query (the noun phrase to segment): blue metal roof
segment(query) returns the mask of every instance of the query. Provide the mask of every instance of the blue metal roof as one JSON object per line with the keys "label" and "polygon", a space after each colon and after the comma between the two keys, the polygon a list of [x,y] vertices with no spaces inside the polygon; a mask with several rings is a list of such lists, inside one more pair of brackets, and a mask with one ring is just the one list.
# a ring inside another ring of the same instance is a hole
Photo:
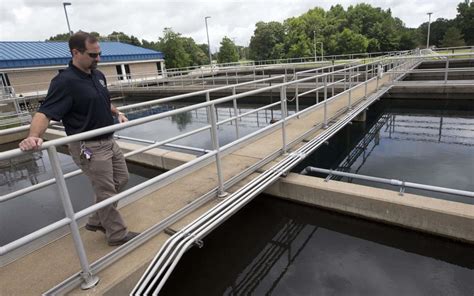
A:
{"label": "blue metal roof", "polygon": [[[44,42],[40,41],[30,42],[8,42],[0,41],[0,69],[11,68],[34,67],[60,65],[66,65],[71,60],[71,56],[67,42]],[[100,42],[102,53],[101,62],[135,61],[142,60],[164,59],[164,56],[162,52],[152,50],[139,47],[124,43],[116,42]]]}

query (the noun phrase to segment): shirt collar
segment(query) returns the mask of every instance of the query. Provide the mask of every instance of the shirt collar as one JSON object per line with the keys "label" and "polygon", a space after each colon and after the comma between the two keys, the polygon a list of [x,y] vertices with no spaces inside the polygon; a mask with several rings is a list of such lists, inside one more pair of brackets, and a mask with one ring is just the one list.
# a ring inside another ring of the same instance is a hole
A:
{"label": "shirt collar", "polygon": [[82,78],[89,78],[93,75],[94,71],[95,70],[91,70],[91,74],[85,73],[85,72],[81,70],[72,63],[72,60],[71,60],[68,65],[71,70]]}

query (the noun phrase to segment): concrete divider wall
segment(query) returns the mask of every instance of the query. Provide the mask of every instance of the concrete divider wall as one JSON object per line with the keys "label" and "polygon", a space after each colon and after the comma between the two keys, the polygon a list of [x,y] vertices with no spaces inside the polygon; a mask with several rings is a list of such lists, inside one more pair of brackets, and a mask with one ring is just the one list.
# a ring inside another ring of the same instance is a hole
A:
{"label": "concrete divider wall", "polygon": [[381,189],[336,181],[325,182],[324,179],[296,174],[289,174],[286,178],[282,178],[266,190],[265,193],[293,201],[329,209],[348,214],[375,220],[441,236],[474,244],[474,205],[455,202],[411,194],[405,194],[401,196],[395,191]]}

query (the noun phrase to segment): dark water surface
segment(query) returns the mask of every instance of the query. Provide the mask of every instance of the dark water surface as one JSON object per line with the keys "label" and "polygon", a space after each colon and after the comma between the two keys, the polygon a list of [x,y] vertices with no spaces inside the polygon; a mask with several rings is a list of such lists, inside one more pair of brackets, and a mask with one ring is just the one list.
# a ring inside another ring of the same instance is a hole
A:
{"label": "dark water surface", "polygon": [[315,208],[311,208],[261,195],[204,239],[204,248],[193,247],[186,253],[159,295],[461,295],[472,296],[474,291],[474,249],[472,245],[466,245],[396,227],[392,227]]}
{"label": "dark water surface", "polygon": [[[192,248],[183,258],[159,295],[469,295],[474,295],[474,247],[433,236],[288,202],[261,195],[204,239],[204,249]],[[298,172],[309,165],[342,170],[380,177],[402,179],[409,181],[474,191],[474,113],[471,102],[426,101],[422,102],[382,100],[369,108],[367,123],[355,123],[341,131],[294,170]],[[412,190],[408,191],[472,204],[472,199]],[[370,182],[370,186],[385,187]],[[366,184],[352,179],[353,183]]]}
{"label": "dark water surface", "polygon": [[[328,145],[323,145],[294,169],[293,172],[300,172],[307,166],[311,166],[391,179],[395,179],[474,192],[474,109],[472,101],[407,101],[383,100],[370,107],[367,113],[367,121],[363,123],[354,123],[346,127],[328,141]],[[474,199],[406,188],[407,192],[473,204]],[[351,182],[376,187],[399,190],[393,186],[352,179]],[[322,177],[327,175],[313,174]],[[341,179],[347,182],[347,177]]]}

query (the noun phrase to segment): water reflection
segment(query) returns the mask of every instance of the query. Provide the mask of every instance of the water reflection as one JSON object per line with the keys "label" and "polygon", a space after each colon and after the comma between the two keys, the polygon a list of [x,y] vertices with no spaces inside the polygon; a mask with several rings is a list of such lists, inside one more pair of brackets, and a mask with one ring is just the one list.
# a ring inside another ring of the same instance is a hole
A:
{"label": "water reflection", "polygon": [[[150,141],[161,141],[165,139],[177,136],[183,133],[189,132],[208,125],[208,111],[204,108],[194,110],[126,129],[116,133],[119,135],[142,139]],[[277,120],[281,118],[281,110],[275,108],[271,110],[262,110],[242,117],[237,120],[240,138],[271,124],[273,120]],[[180,104],[170,104],[166,105],[154,105],[127,111],[127,116],[131,119],[138,118],[171,110],[175,110],[187,106]],[[210,131],[206,130],[172,143],[191,147],[207,149],[212,149],[212,144],[210,135]],[[219,145],[223,146],[237,139],[236,124],[235,119],[229,122],[218,126]],[[216,117],[217,121],[222,121],[234,116],[236,113],[232,105],[220,105],[216,107]],[[243,114],[261,107],[260,105],[240,104],[236,114]],[[289,105],[288,115],[293,114],[295,109],[294,105]]]}
{"label": "water reflection", "polygon": [[45,165],[43,159],[43,151],[40,151],[22,155],[22,156],[12,159],[4,160],[0,160],[0,186],[8,186],[9,188],[13,187],[17,183],[25,180],[29,181],[30,185],[34,185],[39,183],[38,176],[45,173]]}
{"label": "water reflection", "polygon": [[[383,100],[371,107],[367,114],[367,121],[351,125],[346,127],[330,139],[328,145],[323,145],[292,171],[299,172],[307,166],[312,166],[391,179],[395,179],[469,191],[474,191],[474,176],[472,168],[474,161],[474,111],[451,102],[424,102],[423,105],[430,105],[428,109],[419,109],[420,102],[392,101]],[[474,203],[473,199],[412,189],[407,189],[408,192],[468,203]],[[377,187],[398,190],[398,188],[387,185],[336,176],[331,176],[332,179],[345,181]],[[314,174],[315,176],[326,177],[326,175]]]}
{"label": "water reflection", "polygon": [[204,239],[204,249],[194,248],[187,252],[159,295],[389,295],[467,295],[474,290],[474,284],[471,279],[474,275],[474,255],[472,246],[456,243],[435,237],[337,214],[319,209],[306,207],[276,199],[260,196]]}

